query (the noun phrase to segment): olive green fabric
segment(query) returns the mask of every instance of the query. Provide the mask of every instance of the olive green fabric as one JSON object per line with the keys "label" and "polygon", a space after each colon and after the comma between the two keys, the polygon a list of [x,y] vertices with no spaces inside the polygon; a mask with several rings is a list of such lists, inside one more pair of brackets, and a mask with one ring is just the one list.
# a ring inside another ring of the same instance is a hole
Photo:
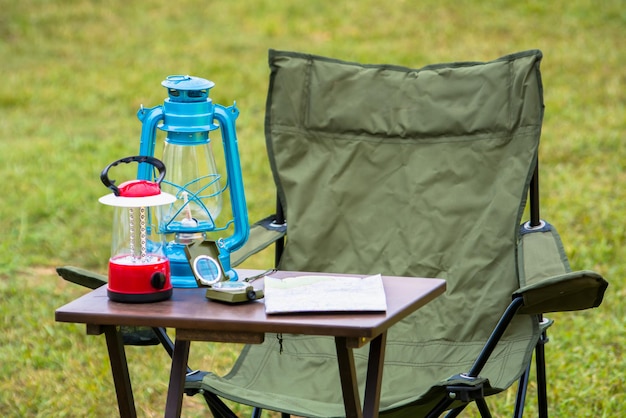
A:
{"label": "olive green fabric", "polygon": [[[447,279],[447,293],[391,328],[387,339],[381,409],[397,416],[420,416],[422,404],[434,403],[447,377],[468,371],[519,285],[516,252],[521,216],[537,155],[543,111],[539,51],[522,52],[490,62],[441,64],[417,69],[380,65],[362,65],[297,53],[270,51],[271,71],[266,120],[267,147],[274,176],[287,219],[288,233],[280,268],[293,270],[435,277]],[[342,416],[344,412],[333,339],[298,335],[268,335],[264,344],[246,347],[231,372],[223,378],[209,373],[202,383],[211,391],[237,401],[304,416]],[[481,374],[492,384],[491,393],[510,386],[527,366],[540,331],[535,317],[523,315],[516,317]],[[360,379],[363,383],[368,346],[354,351]]]}
{"label": "olive green fabric", "polygon": [[108,280],[108,277],[94,272],[77,267],[71,266],[63,266],[61,267],[57,267],[56,270],[59,276],[66,280],[91,289],[95,289],[107,284]]}
{"label": "olive green fabric", "polygon": [[525,304],[518,313],[533,314],[587,309],[599,306],[602,300],[608,284],[604,278],[595,272],[586,270],[572,272],[559,235],[554,226],[544,223],[534,231],[523,224],[518,247],[518,256],[521,288],[515,292],[514,296],[522,296]]}
{"label": "olive green fabric", "polygon": [[231,254],[231,265],[236,266],[240,264],[252,255],[259,252],[275,242],[285,236],[286,230],[286,225],[280,225],[273,223],[275,216],[271,216],[257,222],[250,227],[250,231],[248,239],[243,246]]}

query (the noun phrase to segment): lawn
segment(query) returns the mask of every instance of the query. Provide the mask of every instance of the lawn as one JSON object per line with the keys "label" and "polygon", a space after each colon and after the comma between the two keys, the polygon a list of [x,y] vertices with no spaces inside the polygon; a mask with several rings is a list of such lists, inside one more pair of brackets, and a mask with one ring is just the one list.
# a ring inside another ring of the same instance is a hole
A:
{"label": "lawn", "polygon": [[[104,272],[109,254],[111,212],[96,200],[106,192],[99,180],[99,172],[108,162],[138,152],[141,126],[135,115],[140,106],[161,105],[167,93],[160,83],[169,74],[190,74],[213,80],[212,100],[229,107],[235,100],[241,112],[237,126],[248,208],[253,221],[273,211],[274,191],[264,148],[263,123],[268,74],[266,51],[270,48],[300,51],[366,63],[386,63],[417,67],[437,62],[490,60],[512,52],[538,48],[544,52],[542,68],[546,109],[540,158],[543,216],[558,227],[574,269],[596,269],[612,283],[600,309],[549,316],[556,321],[547,344],[550,412],[556,417],[615,417],[626,411],[625,309],[626,257],[626,169],[625,49],[626,11],[621,0],[489,1],[340,1],[294,0],[145,2],[113,0],[0,0],[0,178],[2,182],[0,262],[1,332],[6,336],[0,354],[0,410],[7,417],[77,416],[108,417],[117,413],[104,339],[86,336],[83,326],[54,323],[54,310],[86,291],[63,281],[54,274],[55,266],[72,264]],[[139,416],[158,416],[164,405],[168,371],[167,355],[157,347],[145,349],[128,349]],[[236,355],[236,346],[193,344],[191,365],[201,365],[225,372]],[[512,391],[491,402],[498,416],[509,416],[516,396]],[[199,399],[185,399],[184,416],[209,416]],[[271,253],[248,260],[246,267],[266,267],[272,260]],[[536,414],[531,400],[527,401],[529,416]]]}

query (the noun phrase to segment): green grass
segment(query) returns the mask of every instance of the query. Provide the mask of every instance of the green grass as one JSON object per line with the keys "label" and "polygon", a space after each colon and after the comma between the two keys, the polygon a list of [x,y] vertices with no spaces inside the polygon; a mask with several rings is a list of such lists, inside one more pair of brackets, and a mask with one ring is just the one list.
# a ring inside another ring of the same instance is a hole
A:
{"label": "green grass", "polygon": [[[603,305],[597,310],[550,316],[556,320],[548,347],[551,414],[557,417],[619,416],[626,409],[624,308],[626,203],[626,151],[623,140],[626,124],[624,85],[626,13],[621,0],[490,1],[298,1],[200,1],[154,2],[66,0],[0,1],[0,178],[3,183],[0,210],[0,288],[3,342],[0,351],[0,408],[4,416],[115,416],[116,406],[103,338],[87,337],[83,326],[54,323],[54,309],[85,292],[56,278],[53,267],[71,263],[103,272],[108,258],[111,213],[96,201],[106,191],[97,178],[102,167],[115,159],[138,152],[140,125],[135,115],[140,105],[152,106],[162,103],[166,93],[159,83],[169,74],[193,74],[217,82],[210,94],[215,102],[229,106],[235,99],[241,111],[237,126],[250,218],[258,219],[271,211],[275,202],[264,148],[263,127],[268,48],[296,50],[367,63],[390,63],[416,67],[441,61],[488,60],[519,50],[538,48],[545,52],[542,68],[547,106],[541,154],[543,216],[558,226],[574,268],[596,269],[612,282]],[[156,347],[145,349],[129,348],[139,415],[158,416],[164,405],[168,368],[165,352]],[[225,371],[235,355],[234,346],[192,345],[192,363]],[[499,416],[506,416],[515,400],[512,392],[490,402]],[[185,399],[184,416],[201,416],[206,410],[199,400]],[[272,261],[269,255],[250,260],[248,266],[263,267]],[[535,415],[534,405],[528,404],[529,417]]]}

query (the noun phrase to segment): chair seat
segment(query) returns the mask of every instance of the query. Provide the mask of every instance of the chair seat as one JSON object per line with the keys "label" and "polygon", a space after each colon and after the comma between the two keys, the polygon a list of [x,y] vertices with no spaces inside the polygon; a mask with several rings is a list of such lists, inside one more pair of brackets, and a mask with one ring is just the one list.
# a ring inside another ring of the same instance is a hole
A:
{"label": "chair seat", "polygon": [[[210,373],[205,376],[201,384],[188,382],[187,387],[196,388],[200,386],[228,399],[265,409],[281,411],[300,416],[339,417],[345,415],[333,338],[327,337],[317,337],[297,335],[282,335],[282,350],[276,334],[266,336],[266,342],[260,345],[249,345],[244,348],[231,372],[223,377]],[[433,407],[444,393],[448,378],[461,370],[469,370],[485,342],[416,342],[410,337],[415,335],[415,318],[410,317],[390,329],[386,351],[381,400],[381,412],[386,412],[392,416],[421,416]],[[528,317],[520,317],[520,321],[512,327],[511,338],[503,340],[492,357],[488,366],[481,375],[488,377],[493,384],[488,393],[499,392],[518,379],[539,335],[539,330]],[[355,351],[355,362],[359,371],[360,395],[363,400],[368,345]],[[420,316],[420,309],[412,316]],[[513,337],[522,334],[525,338]]]}

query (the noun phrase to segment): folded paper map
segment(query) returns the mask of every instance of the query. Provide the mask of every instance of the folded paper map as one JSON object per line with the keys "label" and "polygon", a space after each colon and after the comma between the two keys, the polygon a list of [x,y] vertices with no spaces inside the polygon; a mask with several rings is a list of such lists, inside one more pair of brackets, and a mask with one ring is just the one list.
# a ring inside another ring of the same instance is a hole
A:
{"label": "folded paper map", "polygon": [[266,314],[292,313],[299,312],[382,312],[386,311],[386,299],[381,274],[362,278],[341,276],[311,275],[292,277],[281,279],[269,277],[264,278],[265,306]]}

